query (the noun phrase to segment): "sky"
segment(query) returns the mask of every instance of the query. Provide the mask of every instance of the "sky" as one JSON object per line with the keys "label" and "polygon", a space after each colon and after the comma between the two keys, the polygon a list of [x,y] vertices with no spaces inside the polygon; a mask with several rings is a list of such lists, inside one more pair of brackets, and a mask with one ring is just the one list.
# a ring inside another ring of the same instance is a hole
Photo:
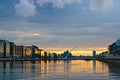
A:
{"label": "sky", "polygon": [[36,45],[40,47],[49,51],[59,51],[70,50],[74,47],[77,47],[75,51],[80,51],[83,53],[88,53],[93,50],[102,51],[107,50],[108,46],[109,45],[113,43],[114,41],[120,37],[119,31],[120,29],[120,15],[119,17],[120,11],[120,7],[119,9],[120,4],[120,0],[0,0],[0,38],[3,39],[7,40],[12,41],[19,45]]}

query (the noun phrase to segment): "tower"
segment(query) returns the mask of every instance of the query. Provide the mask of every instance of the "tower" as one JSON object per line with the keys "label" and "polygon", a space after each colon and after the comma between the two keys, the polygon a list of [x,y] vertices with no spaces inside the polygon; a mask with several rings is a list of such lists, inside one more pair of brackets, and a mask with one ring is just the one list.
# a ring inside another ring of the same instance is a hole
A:
{"label": "tower", "polygon": [[93,58],[96,58],[96,51],[94,49],[93,51],[92,55],[93,53]]}

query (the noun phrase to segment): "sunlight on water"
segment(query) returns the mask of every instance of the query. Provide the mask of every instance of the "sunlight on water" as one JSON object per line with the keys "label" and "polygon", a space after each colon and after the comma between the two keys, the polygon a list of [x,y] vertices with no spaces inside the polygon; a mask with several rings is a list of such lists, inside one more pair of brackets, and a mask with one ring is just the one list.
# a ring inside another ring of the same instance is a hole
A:
{"label": "sunlight on water", "polygon": [[79,60],[73,60],[69,61],[38,61],[34,62],[36,61],[29,62],[31,61],[19,62],[0,62],[0,75],[1,79],[0,80],[119,80],[120,78],[120,68],[117,66],[113,66],[110,64],[94,60],[89,61]]}

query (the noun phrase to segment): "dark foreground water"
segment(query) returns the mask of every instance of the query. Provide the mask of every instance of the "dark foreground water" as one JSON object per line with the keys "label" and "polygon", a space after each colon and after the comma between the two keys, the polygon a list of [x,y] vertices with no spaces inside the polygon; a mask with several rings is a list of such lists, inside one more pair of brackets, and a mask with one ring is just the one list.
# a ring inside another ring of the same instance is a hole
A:
{"label": "dark foreground water", "polygon": [[69,61],[37,61],[29,62],[31,61],[17,62],[0,62],[0,80],[120,80],[120,68],[118,64],[106,63],[94,60],[89,61],[79,60],[73,60]]}

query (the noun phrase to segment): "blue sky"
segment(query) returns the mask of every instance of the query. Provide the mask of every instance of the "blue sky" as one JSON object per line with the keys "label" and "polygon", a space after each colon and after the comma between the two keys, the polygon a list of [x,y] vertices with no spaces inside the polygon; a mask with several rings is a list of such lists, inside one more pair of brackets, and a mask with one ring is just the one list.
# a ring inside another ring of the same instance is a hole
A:
{"label": "blue sky", "polygon": [[15,42],[16,44],[20,44],[29,45],[34,44],[44,48],[47,47],[54,47],[52,48],[61,47],[68,47],[70,48],[76,46],[80,48],[80,49],[85,48],[102,48],[106,47],[118,38],[120,37],[119,31],[120,29],[120,7],[119,9],[120,4],[120,0],[0,0],[0,38]]}

